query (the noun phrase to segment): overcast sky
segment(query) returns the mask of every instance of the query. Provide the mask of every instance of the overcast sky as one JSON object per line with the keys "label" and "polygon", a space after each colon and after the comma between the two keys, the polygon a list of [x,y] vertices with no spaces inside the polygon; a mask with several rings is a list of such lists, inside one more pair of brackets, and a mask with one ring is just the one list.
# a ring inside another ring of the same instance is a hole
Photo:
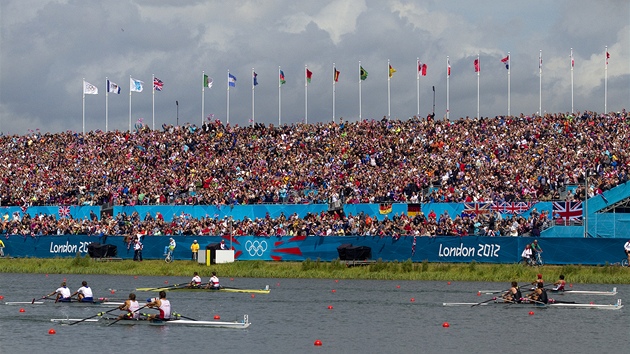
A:
{"label": "overcast sky", "polygon": [[[450,119],[477,115],[477,78],[472,61],[480,54],[479,96],[481,117],[507,114],[507,71],[500,60],[511,52],[511,114],[534,114],[539,108],[539,50],[543,56],[542,105],[543,112],[567,112],[571,110],[570,48],[574,48],[574,110],[604,111],[605,46],[609,53],[607,110],[630,109],[630,1],[626,0],[434,1],[376,0],[258,1],[130,0],[1,0],[0,5],[0,130],[5,134],[27,134],[29,129],[53,132],[82,130],[82,78],[98,87],[98,95],[85,95],[85,130],[105,130],[106,77],[121,86],[121,95],[109,93],[109,130],[127,130],[129,125],[129,77],[144,81],[144,92],[132,94],[132,121],[142,120],[152,125],[152,97],[155,101],[155,125],[191,122],[198,125],[202,122],[202,71],[215,80],[212,89],[205,89],[205,115],[227,121],[227,70],[238,79],[229,92],[229,115],[231,124],[247,125],[252,117],[252,67],[257,72],[259,85],[255,88],[255,121],[278,124],[278,66],[282,67],[287,82],[282,87],[282,123],[302,122],[305,117],[305,64],[313,74],[308,90],[308,123],[332,120],[333,62],[341,73],[336,88],[336,117],[355,121],[359,115],[359,60],[369,75],[361,84],[362,118],[381,118],[388,113],[388,58],[396,71],[391,79],[391,118],[406,119],[416,114],[416,57],[428,66],[427,75],[420,78],[420,115],[424,117],[433,110],[433,85],[435,89],[435,112],[438,117],[446,115],[446,57],[450,57]],[[152,94],[152,74],[164,82],[163,91]]]}

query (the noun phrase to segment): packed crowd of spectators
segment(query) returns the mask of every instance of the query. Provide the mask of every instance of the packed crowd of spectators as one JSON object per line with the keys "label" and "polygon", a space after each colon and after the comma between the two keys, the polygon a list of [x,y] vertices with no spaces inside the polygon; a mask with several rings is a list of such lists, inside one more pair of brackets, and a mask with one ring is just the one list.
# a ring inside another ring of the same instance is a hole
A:
{"label": "packed crowd of spectators", "polygon": [[573,115],[560,113],[537,116],[500,117],[477,119],[464,118],[454,121],[414,118],[407,120],[369,120],[350,122],[284,125],[280,127],[261,125],[241,127],[209,122],[200,127],[189,125],[178,127],[164,125],[161,131],[142,127],[133,132],[43,133],[35,131],[26,135],[0,136],[0,205],[74,205],[201,204],[328,203],[335,200],[345,204],[391,202],[449,202],[555,200],[560,198],[559,188],[567,184],[583,183],[586,172],[590,174],[589,194],[594,194],[628,181],[629,150],[624,148],[630,135],[629,115],[625,111],[603,115],[587,111]]}

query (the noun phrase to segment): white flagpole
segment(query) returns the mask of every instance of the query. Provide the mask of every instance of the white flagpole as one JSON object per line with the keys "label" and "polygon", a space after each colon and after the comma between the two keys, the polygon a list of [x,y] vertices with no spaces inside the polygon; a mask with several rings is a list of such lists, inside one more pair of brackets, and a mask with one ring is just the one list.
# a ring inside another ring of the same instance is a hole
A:
{"label": "white flagpole", "polygon": [[543,116],[542,109],[542,50],[540,50],[539,57],[539,115],[542,116]]}
{"label": "white flagpole", "polygon": [[389,120],[391,117],[391,98],[390,81],[391,77],[390,72],[390,61],[388,58],[387,75],[387,86],[388,110],[388,114],[387,116]]}
{"label": "white flagpole", "polygon": [[278,101],[278,127],[282,126],[281,125],[281,89],[282,85],[281,74],[281,68],[279,65],[278,70],[278,80],[279,84],[278,89],[279,92],[278,93],[279,100]]}
{"label": "white flagpole", "polygon": [[511,75],[511,69],[512,65],[511,61],[510,52],[508,52],[508,93],[507,112],[508,116],[512,115],[511,114],[511,81],[510,83]]}
{"label": "white flagpole", "polygon": [[308,108],[307,110],[308,104],[308,84],[307,71],[308,73],[307,65],[305,65],[305,123],[308,124]]}
{"label": "white flagpole", "polygon": [[155,130],[155,87],[154,83],[155,81],[155,77],[153,73],[152,76],[152,81],[151,85],[152,89],[152,129]]}
{"label": "white flagpole", "polygon": [[336,80],[335,82],[336,74],[336,67],[334,62],[333,64],[333,71],[332,90],[332,121],[335,122],[335,113],[336,85]]}
{"label": "white flagpole", "polygon": [[479,69],[477,71],[477,117],[478,119],[482,118],[480,116],[480,69],[479,52],[478,54],[477,61],[477,65]]}
{"label": "white flagpole", "polygon": [[604,106],[604,114],[606,114],[608,113],[607,108],[607,91],[608,77],[607,73],[608,61],[608,54],[607,45],[605,48],[605,87]]}
{"label": "white flagpole", "polygon": [[255,118],[255,94],[254,75],[254,68],[252,68],[252,120],[251,125],[254,126]]}
{"label": "white flagpole", "polygon": [[85,134],[85,85],[85,78],[83,78],[82,87],[82,126],[83,134]]}
{"label": "white flagpole", "polygon": [[132,130],[131,128],[132,114],[132,100],[131,81],[131,77],[130,75],[130,79],[129,96],[129,132],[133,131]]}
{"label": "white flagpole", "polygon": [[108,99],[109,87],[108,83],[109,83],[108,77],[106,77],[106,88],[105,92],[106,102],[106,110],[105,129],[106,134],[108,131]]}
{"label": "white flagpole", "polygon": [[570,62],[571,67],[570,71],[571,77],[571,112],[573,115],[574,111],[574,63],[573,54],[573,50],[571,47],[571,52],[570,56],[571,64]]}
{"label": "white flagpole", "polygon": [[418,57],[417,60],[417,64],[416,62],[417,72],[417,116],[419,119],[420,103],[420,62]]}
{"label": "white flagpole", "polygon": [[206,84],[205,77],[205,71],[202,71],[202,92],[201,111],[201,125],[202,127],[204,123],[205,107],[205,88]]}
{"label": "white flagpole", "polygon": [[361,97],[362,99],[361,90],[361,61],[359,61],[359,121],[361,121],[362,117],[362,106]]}
{"label": "white flagpole", "polygon": [[227,78],[227,113],[226,124],[229,124],[230,112],[230,77],[229,68],[227,72],[228,73]]}
{"label": "white flagpole", "polygon": [[446,116],[448,121],[450,118],[450,105],[449,107],[450,90],[449,84],[450,78],[450,65],[449,56],[447,56],[447,70],[446,89]]}

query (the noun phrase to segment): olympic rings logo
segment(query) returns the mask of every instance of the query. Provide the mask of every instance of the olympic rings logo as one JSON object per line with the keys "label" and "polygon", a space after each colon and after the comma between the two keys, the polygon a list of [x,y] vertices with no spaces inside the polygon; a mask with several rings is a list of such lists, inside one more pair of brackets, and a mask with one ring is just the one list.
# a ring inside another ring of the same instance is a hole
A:
{"label": "olympic rings logo", "polygon": [[249,254],[251,256],[262,256],[267,249],[267,243],[265,240],[261,241],[256,240],[254,241],[248,240],[245,244],[245,249]]}

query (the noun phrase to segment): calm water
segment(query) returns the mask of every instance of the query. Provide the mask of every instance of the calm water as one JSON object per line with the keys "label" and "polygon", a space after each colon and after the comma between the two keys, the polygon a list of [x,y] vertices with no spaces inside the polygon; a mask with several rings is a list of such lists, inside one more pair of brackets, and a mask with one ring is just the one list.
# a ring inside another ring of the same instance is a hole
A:
{"label": "calm water", "polygon": [[[540,353],[555,353],[628,352],[630,341],[628,335],[630,306],[619,311],[576,309],[534,309],[534,316],[528,315],[531,308],[498,306],[456,307],[443,307],[441,302],[475,302],[489,299],[491,295],[477,296],[477,291],[483,289],[502,289],[508,285],[495,283],[431,282],[265,279],[222,278],[223,285],[246,288],[261,288],[269,284],[272,290],[268,295],[258,294],[252,298],[250,294],[172,292],[167,295],[175,310],[183,315],[197,319],[210,320],[218,313],[223,321],[239,320],[247,313],[252,324],[247,330],[200,328],[136,326],[104,326],[86,323],[70,326],[51,324],[50,318],[85,318],[107,309],[92,307],[84,308],[64,306],[26,305],[24,314],[19,312],[20,306],[3,305],[5,301],[29,301],[56,289],[65,276],[0,274],[0,295],[4,296],[0,310],[0,353],[69,353],[83,350],[94,353],[112,353],[127,349],[139,353],[221,352],[236,353],[521,353],[533,350]],[[187,282],[189,277],[85,276],[66,275],[69,285],[74,292],[85,278],[91,284],[96,297],[105,296],[122,300],[135,288]],[[622,285],[617,296],[592,296],[564,295],[563,300],[584,302],[613,303],[618,297],[630,305],[630,286]],[[573,289],[610,290],[613,286],[596,284],[586,285],[575,284]],[[144,301],[155,293],[137,293],[139,299]],[[312,345],[317,338],[324,344],[320,347]],[[51,327],[57,331],[56,335],[47,334]],[[451,328],[442,328],[443,322],[449,322]]]}

